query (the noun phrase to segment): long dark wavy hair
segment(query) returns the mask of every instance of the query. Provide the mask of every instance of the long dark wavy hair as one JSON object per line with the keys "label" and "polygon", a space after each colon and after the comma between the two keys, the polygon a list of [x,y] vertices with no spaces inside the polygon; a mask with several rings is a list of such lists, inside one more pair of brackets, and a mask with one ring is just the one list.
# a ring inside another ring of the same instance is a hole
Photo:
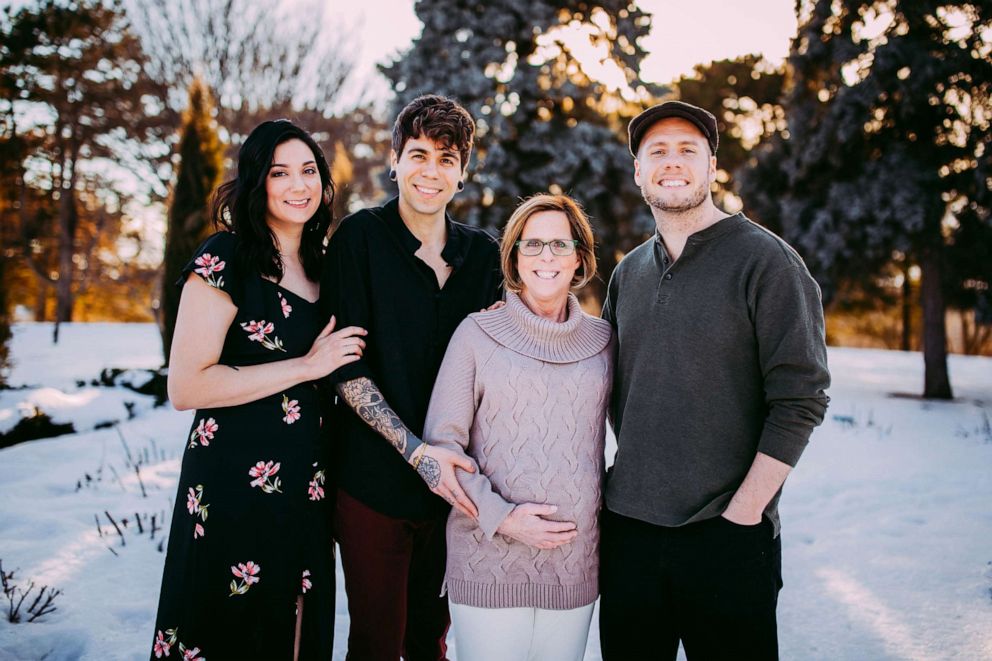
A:
{"label": "long dark wavy hair", "polygon": [[283,278],[283,266],[274,235],[266,220],[267,203],[266,182],[276,147],[289,140],[298,139],[305,143],[312,151],[321,180],[323,195],[315,214],[305,223],[299,249],[299,256],[307,278],[313,281],[319,280],[324,245],[332,220],[332,208],[334,189],[329,167],[321,149],[307,132],[285,119],[261,122],[248,136],[239,151],[236,177],[218,187],[213,199],[211,215],[218,228],[233,231],[239,238],[237,259],[244,272],[256,271],[278,282]]}

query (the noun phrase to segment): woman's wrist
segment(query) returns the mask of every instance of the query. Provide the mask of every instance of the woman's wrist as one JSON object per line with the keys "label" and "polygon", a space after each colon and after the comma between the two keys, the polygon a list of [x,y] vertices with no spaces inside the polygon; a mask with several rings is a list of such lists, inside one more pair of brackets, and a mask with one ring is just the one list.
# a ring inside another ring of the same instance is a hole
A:
{"label": "woman's wrist", "polygon": [[496,532],[507,536],[516,539],[513,528],[514,514],[518,508],[515,505],[503,520],[497,527]]}
{"label": "woman's wrist", "polygon": [[293,380],[298,383],[316,380],[322,376],[318,371],[317,366],[313,364],[309,361],[307,356],[303,356],[285,361],[288,365],[290,374],[293,375]]}

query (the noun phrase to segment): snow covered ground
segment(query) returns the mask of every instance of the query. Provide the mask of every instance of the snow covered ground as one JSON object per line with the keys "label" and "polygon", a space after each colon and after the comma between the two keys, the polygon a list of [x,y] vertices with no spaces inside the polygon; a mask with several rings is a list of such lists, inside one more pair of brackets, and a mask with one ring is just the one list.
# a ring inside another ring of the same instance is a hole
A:
{"label": "snow covered ground", "polygon": [[[920,354],[831,348],[830,358],[834,381],[827,421],[815,434],[800,464],[787,483],[782,505],[785,586],[779,608],[782,659],[992,659],[992,431],[992,359],[951,357],[951,377],[957,399],[945,404],[889,395],[918,393],[923,380]],[[14,327],[12,384],[24,389],[0,392],[0,431],[11,428],[21,414],[18,406],[29,400],[61,421],[73,421],[80,433],[17,445],[0,451],[0,558],[6,571],[17,568],[16,580],[54,586],[64,592],[54,601],[59,610],[33,623],[10,624],[0,616],[0,659],[147,659],[163,559],[160,549],[171,508],[185,436],[192,414],[151,407],[149,399],[122,388],[78,388],[74,383],[94,379],[104,367],[149,368],[160,364],[160,343],[153,325],[68,324],[57,349],[50,345],[50,325],[24,324]],[[340,576],[335,658],[343,659],[348,624]],[[598,633],[594,624],[586,659],[598,661]],[[135,402],[133,420],[122,412],[124,401]],[[122,420],[116,427],[92,429],[103,420]]]}

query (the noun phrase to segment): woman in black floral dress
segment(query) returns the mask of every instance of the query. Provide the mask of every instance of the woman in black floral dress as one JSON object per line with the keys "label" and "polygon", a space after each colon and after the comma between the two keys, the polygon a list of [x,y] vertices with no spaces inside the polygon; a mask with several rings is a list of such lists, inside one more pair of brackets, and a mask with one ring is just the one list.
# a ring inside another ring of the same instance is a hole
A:
{"label": "woman in black floral dress", "polygon": [[362,355],[364,331],[353,327],[333,332],[334,318],[321,330],[316,304],[321,254],[331,219],[332,184],[326,160],[312,137],[286,120],[259,124],[240,149],[237,178],[219,188],[213,210],[215,221],[226,230],[213,235],[197,250],[178,283],[183,289],[170,358],[169,395],[177,409],[197,409],[185,451],[168,547],[151,655],[155,658],[200,659],[302,659],[331,658],[334,608],[334,565],[325,509],[325,450],[322,446],[320,402],[314,381]]}

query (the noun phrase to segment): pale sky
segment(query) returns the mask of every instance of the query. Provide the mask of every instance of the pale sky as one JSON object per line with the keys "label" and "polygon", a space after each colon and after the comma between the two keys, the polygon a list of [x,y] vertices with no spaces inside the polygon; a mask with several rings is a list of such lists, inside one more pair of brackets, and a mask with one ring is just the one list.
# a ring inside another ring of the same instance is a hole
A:
{"label": "pale sky", "polygon": [[753,53],[763,53],[768,59],[777,64],[787,56],[791,40],[797,29],[793,0],[756,0],[748,1],[716,0],[638,0],[637,6],[653,15],[651,34],[640,43],[649,53],[642,64],[642,77],[650,82],[667,83],[681,75],[690,72],[695,64]]}
{"label": "pale sky", "polygon": [[[649,82],[667,83],[690,71],[695,64],[753,53],[762,53],[776,65],[785,58],[796,29],[793,0],[754,0],[746,2],[727,0],[636,0],[639,7],[653,15],[652,32],[641,44],[649,54],[642,63],[642,77]],[[353,94],[363,87],[372,98],[388,96],[388,85],[375,71],[375,64],[406,49],[422,29],[413,9],[413,0],[366,0],[358,6],[342,2],[329,7],[328,20],[343,20],[354,26],[352,44],[357,66]]]}

